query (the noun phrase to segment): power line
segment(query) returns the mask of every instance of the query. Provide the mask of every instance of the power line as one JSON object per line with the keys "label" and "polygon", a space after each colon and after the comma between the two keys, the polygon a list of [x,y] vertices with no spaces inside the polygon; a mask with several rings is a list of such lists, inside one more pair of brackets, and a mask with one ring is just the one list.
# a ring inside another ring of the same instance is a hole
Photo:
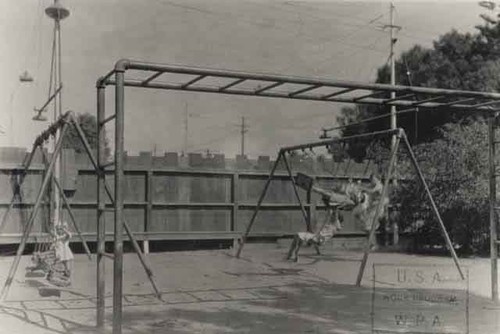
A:
{"label": "power line", "polygon": [[[384,114],[368,118],[355,122],[339,126],[328,128],[324,128],[321,130],[325,133],[323,137],[328,138],[326,135],[327,132],[344,129],[350,127],[359,125],[367,123],[384,118],[388,118],[393,114],[390,112]],[[396,111],[396,115],[404,114],[409,113],[415,111],[416,108],[408,108],[410,109],[399,110],[401,111]]]}
{"label": "power line", "polygon": [[[195,6],[191,6],[177,3],[169,0],[156,0],[163,4],[181,8],[203,14],[207,15],[211,15],[216,17],[220,19],[229,20],[238,20],[238,22],[245,22],[249,24],[257,27],[262,28],[262,24],[252,20],[249,20],[246,15],[237,14],[230,12],[217,12],[210,10],[200,8]],[[362,49],[377,52],[384,52],[374,48],[368,48],[362,45],[345,42],[346,36],[341,39],[330,39],[330,42],[334,42],[341,43],[350,47]],[[265,27],[268,28],[281,31],[290,34],[291,30],[277,25],[267,26]],[[302,33],[302,36],[306,38],[310,42],[317,43],[317,36],[315,35],[306,34]],[[354,25],[355,27],[362,28],[367,28],[368,24],[366,22],[362,25]],[[327,22],[331,23],[331,20]],[[296,35],[292,36],[296,38]],[[342,24],[345,25],[350,25],[348,24]],[[375,31],[377,30],[369,29]]]}

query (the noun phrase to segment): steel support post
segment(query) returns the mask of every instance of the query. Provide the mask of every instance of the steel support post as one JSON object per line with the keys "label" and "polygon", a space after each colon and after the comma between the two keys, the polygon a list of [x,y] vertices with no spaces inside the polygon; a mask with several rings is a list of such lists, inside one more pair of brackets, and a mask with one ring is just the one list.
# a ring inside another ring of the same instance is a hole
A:
{"label": "steel support post", "polygon": [[49,183],[52,178],[53,173],[57,158],[60,153],[62,147],[62,143],[67,129],[68,124],[66,122],[61,129],[60,136],[56,144],[53,156],[39,191],[32,211],[23,233],[22,238],[16,253],[16,256],[13,263],[10,268],[5,284],[0,294],[0,300],[4,300],[7,295],[18,267],[30,233],[41,204]]}
{"label": "steel support post", "polygon": [[147,203],[145,212],[145,216],[144,233],[145,231],[143,242],[143,254],[149,254],[149,246],[148,233],[151,228],[152,221],[153,217],[153,198],[154,194],[153,187],[153,171],[151,170],[152,166],[151,166],[146,173],[146,188],[145,199]]}
{"label": "steel support post", "polygon": [[122,330],[122,304],[123,282],[123,185],[124,173],[123,169],[124,141],[124,71],[117,70],[115,74],[115,79],[116,83],[115,90],[115,107],[116,111],[115,128],[115,162],[114,203],[114,257],[113,288],[113,334],[121,334]]}
{"label": "steel support post", "polygon": [[283,153],[283,160],[290,178],[291,184],[292,182],[292,187],[297,200],[298,200],[303,217],[306,224],[307,233],[308,232],[312,232],[310,222],[308,218],[308,214],[307,214],[301,199],[300,198],[293,176],[291,168],[285,153]]}
{"label": "steel support post", "polygon": [[[292,172],[291,167],[286,156],[287,152],[286,151],[283,155],[283,160],[285,164],[288,173],[290,177],[290,181],[291,181],[294,193],[300,205],[301,211],[306,224],[306,228],[307,232],[312,232],[312,230],[310,222],[310,216],[307,214],[299,195],[298,190],[295,183]],[[313,244],[315,250],[318,255],[320,254],[319,246],[315,244]]]}
{"label": "steel support post", "polygon": [[387,192],[392,174],[392,171],[396,161],[397,153],[399,146],[402,134],[402,130],[400,130],[392,147],[391,151],[390,160],[387,172],[385,178],[381,196],[374,215],[365,250],[358,273],[356,282],[356,286],[360,286],[363,276],[372,244],[375,234],[380,213],[384,204],[384,199],[386,195],[387,197]]}
{"label": "steel support post", "polygon": [[97,91],[97,99],[98,151],[96,171],[97,179],[97,253],[96,259],[97,263],[97,289],[96,293],[97,297],[96,313],[96,326],[100,328],[104,327],[105,319],[105,238],[105,204],[105,172],[100,166],[106,162],[106,149],[105,126],[103,122],[105,118],[105,86],[98,82]]}
{"label": "steel support post", "polygon": [[262,203],[267,192],[269,186],[273,178],[275,172],[280,161],[284,154],[282,150],[280,150],[266,182],[263,190],[258,200],[257,205],[254,210],[253,214],[246,228],[245,232],[241,238],[238,249],[235,256],[239,258],[247,238],[251,230]]}
{"label": "steel support post", "polygon": [[[126,233],[131,242],[135,252],[139,258],[141,263],[144,268],[157,297],[161,300],[161,294],[159,291],[153,278],[153,273],[150,267],[151,267],[146,258],[143,254],[138,243],[135,238],[126,220],[122,218],[123,227]],[[87,153],[90,159],[92,164],[97,171],[102,170],[99,166],[92,152],[92,151],[83,131],[76,121],[77,120],[73,120],[76,129]],[[115,200],[112,193],[111,189],[103,178],[104,190],[106,194],[110,200],[112,205],[115,206]],[[104,204],[104,198],[103,201]]]}
{"label": "steel support post", "polygon": [[498,246],[497,241],[498,237],[497,232],[496,198],[496,176],[495,145],[495,126],[496,117],[491,115],[488,121],[489,156],[489,209],[490,231],[490,250],[491,272],[491,297],[494,302],[498,302],[499,298],[498,293]]}
{"label": "steel support post", "polygon": [[403,138],[406,147],[408,151],[413,165],[423,186],[424,186],[426,193],[431,205],[433,211],[438,221],[439,226],[442,232],[447,246],[452,256],[454,262],[460,275],[461,279],[466,279],[462,270],[457,256],[450,238],[447,232],[446,228],[438,210],[432,195],[426,182],[422,172],[419,166],[413,151],[407,138],[405,134],[403,134]]}

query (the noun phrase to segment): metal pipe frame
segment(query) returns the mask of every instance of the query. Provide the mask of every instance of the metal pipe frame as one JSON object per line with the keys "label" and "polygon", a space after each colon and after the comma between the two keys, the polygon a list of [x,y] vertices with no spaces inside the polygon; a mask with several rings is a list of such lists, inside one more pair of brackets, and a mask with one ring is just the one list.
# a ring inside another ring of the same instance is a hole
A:
{"label": "metal pipe frame", "polygon": [[293,175],[291,167],[286,156],[286,152],[283,155],[283,160],[291,181],[293,190],[296,198],[299,203],[302,215],[306,224],[306,226],[307,232],[311,232],[311,226],[310,222],[308,218],[308,215],[300,198],[296,184]]}
{"label": "metal pipe frame", "polygon": [[35,107],[35,111],[39,112],[43,112],[45,108],[49,105],[52,100],[57,97],[57,96],[62,89],[62,84],[60,84],[60,85],[54,93],[48,99],[42,107],[38,109],[36,108]]}
{"label": "metal pipe frame", "polygon": [[[468,105],[453,103],[449,105],[432,101],[450,96],[459,99],[469,98],[485,100],[500,101],[500,93],[491,93],[395,85],[358,83],[354,82],[257,73],[252,73],[152,63],[122,59],[117,61],[113,70],[98,80],[97,87],[115,85],[115,106],[116,112],[115,135],[115,219],[115,236],[113,315],[113,334],[121,333],[122,307],[123,243],[122,237],[123,227],[128,230],[123,219],[123,203],[122,184],[123,180],[124,100],[124,87],[132,87],[200,92],[248,96],[268,97],[329,102],[354,103],[410,107],[421,106],[425,108],[435,109],[445,106],[452,108],[464,110],[485,111],[491,113],[491,109],[472,104]],[[155,72],[150,78],[155,77],[160,73],[173,73],[193,75],[200,77],[216,77],[235,80],[230,83],[219,87],[191,86],[189,82],[180,84],[156,83],[151,80],[125,80],[124,74],[128,69]],[[283,84],[287,83],[307,85],[311,87],[322,87],[341,88],[341,90],[320,96],[306,95],[301,95],[297,93],[280,93],[265,91],[272,88],[253,91],[237,89],[226,90],[247,80],[254,80],[271,82],[270,86],[278,83]],[[342,142],[348,140],[339,138],[303,145],[291,146],[281,150],[272,169],[251,219],[241,240],[235,257],[239,257],[244,244],[254,222],[277,166],[286,151],[321,146],[337,141]],[[353,98],[340,96],[355,90],[368,90],[382,92],[432,96],[426,100],[419,101],[396,99],[382,99],[368,98],[357,101]],[[420,172],[419,176],[423,182],[442,228],[444,227],[434,202]],[[403,135],[416,168],[420,171],[405,135]],[[365,138],[375,134],[364,134],[350,138]],[[459,270],[461,272],[452,247],[450,249]],[[450,239],[446,237],[447,245],[451,244]],[[378,134],[389,133],[381,130]],[[104,98],[97,98],[102,102]],[[392,131],[401,131],[397,129]],[[114,74],[115,78],[111,79]]]}
{"label": "metal pipe frame", "polygon": [[5,224],[14,205],[16,197],[19,195],[19,190],[24,181],[26,175],[31,165],[33,159],[40,145],[35,140],[35,142],[29,155],[27,159],[23,165],[24,165],[24,167],[19,180],[16,188],[9,204],[9,206],[2,218],[0,225],[0,232],[2,231]]}
{"label": "metal pipe frame", "polygon": [[[145,271],[157,297],[157,298],[161,300],[161,294],[158,289],[154,280],[153,275],[150,264],[148,263],[147,259],[143,254],[140,247],[135,238],[133,233],[128,224],[125,218],[122,218],[123,227],[128,237],[131,242],[135,252],[137,255]],[[96,171],[98,171],[98,175],[101,173],[105,173],[104,169],[98,165],[98,163],[92,152],[90,145],[85,136],[81,128],[75,118],[73,118],[73,123],[77,131],[89,158]],[[115,208],[116,202],[111,190],[111,189],[107,184],[104,178],[104,189],[106,194]],[[103,210],[106,210],[105,205]],[[123,208],[123,202],[122,205]],[[99,211],[99,205],[98,208]]]}
{"label": "metal pipe frame", "polygon": [[[277,98],[292,99],[310,101],[323,101],[354,104],[355,103],[370,105],[377,105],[407,107],[415,106],[414,100],[395,100],[392,102],[386,102],[387,99],[379,98],[368,98],[357,101],[355,97],[350,97],[322,98],[321,96],[305,95],[296,95],[290,97],[288,93],[270,92],[264,92],[256,94],[255,91],[239,89],[227,90],[221,90],[221,88],[216,86],[192,86],[184,88],[180,84],[162,83],[151,83],[144,85],[141,80],[128,79],[124,82],[124,86],[131,87],[157,89],[180,91],[185,91],[211,93],[244,96],[251,96],[273,98]],[[482,107],[476,108],[472,105],[460,104],[454,104],[450,105],[446,103],[422,102],[418,104],[422,107],[435,109],[444,107],[453,108],[459,110],[475,110],[479,111],[490,112],[490,110]],[[116,85],[115,81],[106,81],[110,85]],[[337,95],[335,92],[329,96]],[[351,91],[355,91],[354,87]]]}
{"label": "metal pipe frame", "polygon": [[354,97],[353,99],[355,102],[359,102],[359,101],[367,98],[377,96],[387,92],[383,91],[378,91],[373,93],[363,95],[361,96]]}
{"label": "metal pipe frame", "polygon": [[451,254],[456,267],[462,279],[466,279],[462,270],[457,256],[450,238],[447,232],[446,228],[438,210],[433,197],[430,191],[426,181],[417,161],[408,139],[404,131],[402,138],[404,140],[405,146],[410,156],[411,161],[413,165],[424,188],[431,205],[433,211],[438,221],[438,223],[446,243],[446,245]]}
{"label": "metal pipe frame", "polygon": [[403,130],[398,128],[399,132],[395,135],[396,137],[394,144],[391,151],[390,160],[387,172],[385,177],[382,191],[381,198],[378,203],[375,214],[373,218],[363,257],[361,262],[356,281],[356,286],[360,287],[363,276],[368,258],[375,235],[378,220],[384,204],[383,200],[387,194],[387,192],[392,174],[393,169],[395,164],[400,141],[403,134]]}
{"label": "metal pipe frame", "polygon": [[495,136],[495,126],[496,116],[493,116],[488,119],[488,130],[489,150],[489,154],[488,158],[489,162],[489,212],[490,234],[490,250],[491,272],[491,297],[493,301],[497,303],[499,301],[498,290],[498,230],[497,222],[496,189],[496,181],[495,150],[496,143]]}
{"label": "metal pipe frame", "polygon": [[[309,78],[271,74],[241,72],[224,70],[151,63],[122,59],[116,63],[114,71],[125,71],[129,69],[146,71],[184,74],[210,77],[231,78],[238,80],[251,80],[297,84],[357,90],[367,90],[407,94],[417,94],[438,95],[444,97],[468,98],[500,100],[500,93],[494,93],[444,89],[382,84],[372,84],[335,80],[330,80],[318,78]],[[338,91],[329,95],[317,96],[303,95],[291,96],[287,93],[283,94],[266,92],[261,92],[257,94],[253,91],[237,90],[226,91],[224,87],[184,87],[185,84],[178,85],[163,83],[144,83],[144,80],[136,80],[130,79],[123,82],[123,86],[140,87],[173,90],[182,90],[231,94],[238,95],[247,95],[272,97],[324,101],[354,103],[356,98],[341,98],[331,99]],[[397,100],[390,102],[385,99],[362,99],[359,103],[368,104],[406,106],[414,106],[416,101],[406,100]],[[467,105],[452,104],[448,106],[460,109],[467,109],[484,110],[480,107],[474,107]],[[117,81],[112,81],[110,73],[100,81],[107,85],[116,85]],[[420,105],[431,108],[439,108],[442,104],[419,101]]]}
{"label": "metal pipe frame", "polygon": [[398,128],[399,129],[391,129],[378,131],[370,133],[366,133],[362,134],[345,137],[334,138],[303,144],[285,147],[281,148],[282,152],[287,152],[299,150],[311,149],[317,147],[321,147],[330,145],[334,143],[341,142],[345,142],[357,139],[361,139],[375,137],[379,136],[388,135],[398,134],[398,132],[402,130]]}
{"label": "metal pipe frame", "polygon": [[65,124],[67,123],[69,119],[73,112],[71,111],[67,111],[67,112],[59,117],[56,121],[57,122],[52,123],[47,130],[43,131],[40,135],[36,137],[35,141],[35,145],[40,145],[46,141],[52,136],[56,134],[58,130],[59,129]]}
{"label": "metal pipe frame", "polygon": [[[292,170],[285,153],[283,153],[283,160],[284,162],[291,181],[294,193],[299,203],[302,214],[306,224],[306,228],[307,232],[312,232],[311,222],[309,218],[311,216],[307,214],[303,204],[300,198],[296,184],[294,179],[293,176]],[[317,254],[319,255],[320,253],[319,247],[317,244],[313,244]],[[309,205],[309,214],[310,212],[311,207]]]}
{"label": "metal pipe frame", "polygon": [[[357,122],[354,122],[334,127],[327,128],[321,129],[324,133],[321,138],[331,138],[325,133],[354,126],[363,124],[377,120],[385,118],[391,117],[391,113],[386,113],[381,115],[380,115],[363,119]],[[400,110],[396,112],[396,115],[406,114],[407,113],[414,112],[418,109],[416,106],[415,108],[411,108]]]}
{"label": "metal pipe frame", "polygon": [[123,186],[124,174],[123,170],[124,142],[124,74],[125,70],[115,68],[115,79],[116,83],[115,90],[115,106],[116,110],[115,129],[115,161],[114,204],[115,213],[114,218],[114,241],[113,296],[113,334],[121,334],[122,316],[123,269]]}
{"label": "metal pipe frame", "polygon": [[253,92],[256,94],[259,94],[267,90],[269,90],[284,84],[281,82],[276,82],[274,83],[273,83],[264,87],[257,89]]}
{"label": "metal pipe frame", "polygon": [[235,255],[237,259],[240,258],[241,253],[245,243],[254,223],[268,189],[278,165],[281,159],[283,158],[284,152],[280,150],[271,170],[271,171],[262,191],[255,208],[251,218],[246,228],[245,232],[242,236],[239,242],[239,246],[237,251]]}
{"label": "metal pipe frame", "polygon": [[[105,214],[106,210],[105,193],[105,173],[103,169],[100,169],[95,166],[97,175],[97,203],[98,208],[97,213],[97,240],[96,259],[97,263],[96,268],[96,327],[103,328],[105,323],[105,259],[106,255],[105,250],[105,229],[106,223]],[[106,160],[106,154],[105,149],[106,145],[105,130],[105,86],[100,84],[97,88],[97,118],[98,128],[97,132],[98,138],[98,146],[97,167],[101,166]]]}
{"label": "metal pipe frame", "polygon": [[[86,241],[81,232],[79,228],[72,210],[68,199],[64,193],[60,183],[54,175],[52,175],[52,180],[56,186],[57,190],[61,197],[72,222],[73,226],[79,237],[83,245],[85,251],[89,259],[92,260],[91,252]],[[45,160],[49,160],[46,154],[43,150],[43,147],[41,147],[43,156]],[[47,163],[46,165],[47,169],[48,167]]]}
{"label": "metal pipe frame", "polygon": [[27,240],[30,233],[43,198],[44,197],[50,181],[52,178],[57,156],[60,152],[62,148],[62,144],[68,125],[67,123],[64,123],[61,129],[61,134],[56,144],[53,156],[49,164],[49,166],[37,196],[35,204],[25,228],[22,238],[16,253],[15,259],[10,268],[3,288],[0,294],[0,301],[6,298],[14,277],[19,265],[23,252],[24,252]]}

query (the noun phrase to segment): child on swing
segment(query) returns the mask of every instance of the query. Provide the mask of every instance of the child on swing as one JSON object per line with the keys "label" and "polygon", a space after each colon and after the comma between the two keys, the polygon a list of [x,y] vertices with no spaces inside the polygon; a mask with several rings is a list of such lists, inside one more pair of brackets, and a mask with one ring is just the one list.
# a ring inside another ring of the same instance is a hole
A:
{"label": "child on swing", "polygon": [[63,278],[68,281],[70,281],[71,275],[71,264],[73,260],[73,254],[69,246],[69,242],[72,236],[69,230],[68,226],[66,222],[61,222],[55,226],[55,230],[54,239],[55,239],[54,246],[56,261],[60,263],[63,267]]}

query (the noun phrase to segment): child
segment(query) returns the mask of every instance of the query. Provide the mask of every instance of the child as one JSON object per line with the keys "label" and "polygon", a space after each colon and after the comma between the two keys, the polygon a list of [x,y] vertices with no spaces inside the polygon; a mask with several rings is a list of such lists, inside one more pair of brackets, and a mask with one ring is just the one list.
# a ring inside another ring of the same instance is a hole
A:
{"label": "child", "polygon": [[72,252],[69,246],[69,242],[72,236],[69,230],[68,226],[66,222],[63,222],[55,226],[55,248],[56,262],[60,262],[64,268],[64,274],[65,278],[69,280],[71,275],[71,263],[74,257]]}

